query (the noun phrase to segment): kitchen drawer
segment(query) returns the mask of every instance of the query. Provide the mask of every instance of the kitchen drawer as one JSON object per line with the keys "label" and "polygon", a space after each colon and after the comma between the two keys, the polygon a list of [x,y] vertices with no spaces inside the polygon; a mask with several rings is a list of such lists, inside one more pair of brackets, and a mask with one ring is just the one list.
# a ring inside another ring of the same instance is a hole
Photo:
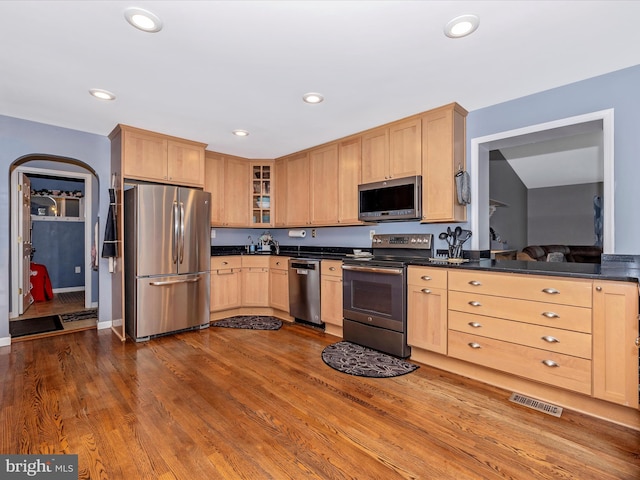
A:
{"label": "kitchen drawer", "polygon": [[592,308],[592,281],[583,279],[573,279],[545,276],[465,271],[458,271],[450,270],[448,277],[449,290],[461,291],[538,301],[549,303],[580,306]]}
{"label": "kitchen drawer", "polygon": [[241,258],[241,263],[242,267],[259,268],[265,268],[265,269],[269,268],[270,260],[270,256],[266,255],[242,255]]}
{"label": "kitchen drawer", "polygon": [[270,256],[269,259],[269,267],[272,269],[284,270],[288,270],[288,265],[289,257],[281,256]]}
{"label": "kitchen drawer", "polygon": [[449,291],[448,305],[449,309],[479,315],[495,317],[551,327],[588,333],[592,332],[592,312],[591,308],[548,303],[486,295],[476,293]]}
{"label": "kitchen drawer", "polygon": [[408,266],[408,284],[410,285],[434,288],[445,289],[447,288],[447,269],[443,268],[435,268],[412,266]]}
{"label": "kitchen drawer", "polygon": [[321,276],[325,276],[342,277],[342,271],[341,267],[343,262],[339,260],[322,260],[320,264],[321,272]]}
{"label": "kitchen drawer", "polygon": [[[449,356],[533,380],[589,395],[591,394],[591,360],[570,356],[470,334],[449,330],[448,339],[448,352]],[[548,362],[550,366],[542,362]]]}
{"label": "kitchen drawer", "polygon": [[238,255],[234,256],[211,256],[211,270],[213,271],[223,269],[236,269],[241,267],[241,256]]}
{"label": "kitchen drawer", "polygon": [[506,320],[490,317],[486,317],[453,311],[449,311],[448,320],[449,329],[489,338],[506,341],[513,343],[587,359],[592,359],[592,338],[590,334]]}

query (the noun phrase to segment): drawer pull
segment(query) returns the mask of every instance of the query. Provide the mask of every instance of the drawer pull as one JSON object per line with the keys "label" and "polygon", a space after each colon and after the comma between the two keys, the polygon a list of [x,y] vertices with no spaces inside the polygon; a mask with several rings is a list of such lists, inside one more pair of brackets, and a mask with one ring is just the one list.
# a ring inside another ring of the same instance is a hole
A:
{"label": "drawer pull", "polygon": [[472,280],[473,281],[469,281],[468,284],[474,286],[479,286],[482,284],[478,281]]}
{"label": "drawer pull", "polygon": [[557,314],[553,312],[543,312],[542,315],[548,318],[559,318],[561,317]]}
{"label": "drawer pull", "polygon": [[421,289],[421,293],[422,292],[426,294],[430,294],[431,292],[431,290],[424,288],[426,289]]}
{"label": "drawer pull", "polygon": [[330,272],[331,271],[335,271],[336,270],[335,267],[329,267]]}
{"label": "drawer pull", "polygon": [[483,325],[477,322],[469,322],[468,325],[474,328],[479,328]]}
{"label": "drawer pull", "polygon": [[560,343],[560,341],[556,338],[552,336],[545,336],[541,337],[541,339],[549,343]]}
{"label": "drawer pull", "polygon": [[478,307],[482,305],[480,302],[476,301],[469,301],[468,304],[474,307]]}
{"label": "drawer pull", "polygon": [[467,344],[469,345],[468,346],[474,349],[478,349],[482,348],[481,345],[475,342],[471,342]]}
{"label": "drawer pull", "polygon": [[421,276],[421,279],[427,281],[429,281],[433,279],[429,276],[425,275],[426,276]]}
{"label": "drawer pull", "polygon": [[602,287],[600,286],[598,286],[594,289],[596,289],[596,291],[600,292],[602,291]]}
{"label": "drawer pull", "polygon": [[542,289],[542,292],[549,294],[557,294],[561,293],[557,290],[552,288],[546,288]]}
{"label": "drawer pull", "polygon": [[640,336],[635,339],[635,343],[636,347],[640,348]]}
{"label": "drawer pull", "polygon": [[559,367],[559,364],[554,361],[550,360],[543,360],[542,363],[546,366],[551,368],[555,368]]}
{"label": "drawer pull", "polygon": [[227,261],[223,261],[222,264],[222,265],[226,265],[229,263]]}

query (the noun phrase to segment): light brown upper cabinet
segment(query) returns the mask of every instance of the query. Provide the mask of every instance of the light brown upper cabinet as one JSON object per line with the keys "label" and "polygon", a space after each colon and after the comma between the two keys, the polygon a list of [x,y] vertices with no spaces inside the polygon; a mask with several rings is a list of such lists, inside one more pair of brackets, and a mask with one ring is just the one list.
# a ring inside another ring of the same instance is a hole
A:
{"label": "light brown upper cabinet", "polygon": [[339,142],[338,147],[338,223],[341,225],[350,225],[363,223],[358,220],[358,186],[361,182],[361,164],[362,138],[358,136]]}
{"label": "light brown upper cabinet", "polygon": [[[310,222],[309,200],[310,196],[309,180],[310,176],[309,155],[307,151],[286,157],[286,177],[285,181],[286,189],[286,226],[309,226]],[[276,209],[280,208],[277,203]]]}
{"label": "light brown upper cabinet", "polygon": [[206,158],[205,190],[211,193],[212,197],[211,220],[211,226],[236,227],[248,227],[250,223],[251,181],[251,164],[249,160],[241,157],[235,157],[207,151]]}
{"label": "light brown upper cabinet", "polygon": [[287,226],[287,192],[286,188],[287,182],[287,159],[285,157],[276,160],[274,163],[274,181],[276,186],[281,186],[280,188],[276,188],[273,197],[275,200],[275,227],[286,227]]}
{"label": "light brown upper cabinet", "polygon": [[339,183],[337,176],[339,172],[338,147],[337,142],[326,146],[314,149],[309,152],[310,174],[309,180],[310,202],[310,220],[312,225],[336,225],[338,221]]}
{"label": "light brown upper cabinet", "polygon": [[125,179],[143,180],[164,183],[199,187],[203,187],[205,170],[204,161],[205,144],[182,139],[119,124],[110,136],[112,143],[120,141],[120,160],[122,164],[122,174]]}
{"label": "light brown upper cabinet", "polygon": [[422,117],[422,169],[423,183],[422,196],[423,222],[461,222],[466,221],[466,206],[458,204],[454,176],[460,170],[465,170],[466,116],[468,112],[457,104],[453,103],[427,112]]}
{"label": "light brown upper cabinet", "polygon": [[417,175],[421,174],[421,158],[422,144],[421,135],[422,125],[419,116],[394,123],[366,132],[362,135],[362,183],[367,183]]}

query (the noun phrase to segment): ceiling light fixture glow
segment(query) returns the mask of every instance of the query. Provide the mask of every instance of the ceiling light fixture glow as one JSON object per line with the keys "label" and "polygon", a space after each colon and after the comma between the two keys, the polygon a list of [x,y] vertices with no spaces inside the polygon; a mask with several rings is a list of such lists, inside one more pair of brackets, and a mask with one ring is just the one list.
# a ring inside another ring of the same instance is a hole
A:
{"label": "ceiling light fixture glow", "polygon": [[249,135],[249,132],[245,130],[239,129],[237,129],[232,131],[233,134],[240,137],[245,137]]}
{"label": "ceiling light fixture glow", "polygon": [[474,32],[479,27],[479,18],[475,15],[470,14],[458,16],[447,23],[444,29],[445,35],[451,38],[460,38],[468,35]]}
{"label": "ceiling light fixture glow", "polygon": [[135,7],[125,9],[124,15],[127,21],[136,28],[146,32],[153,33],[160,31],[162,28],[162,22],[158,16],[146,10]]}
{"label": "ceiling light fixture glow", "polygon": [[117,97],[113,93],[106,90],[93,88],[89,90],[89,93],[96,98],[103,100],[113,100]]}
{"label": "ceiling light fixture glow", "polygon": [[317,93],[309,92],[311,93],[307,93],[302,97],[304,102],[311,104],[316,104],[320,103],[324,101],[324,97],[321,94]]}

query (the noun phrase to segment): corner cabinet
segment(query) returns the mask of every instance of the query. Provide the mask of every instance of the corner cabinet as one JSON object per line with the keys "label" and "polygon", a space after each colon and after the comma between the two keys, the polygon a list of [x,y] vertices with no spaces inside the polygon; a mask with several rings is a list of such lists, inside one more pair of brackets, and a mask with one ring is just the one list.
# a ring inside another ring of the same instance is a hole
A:
{"label": "corner cabinet", "polygon": [[275,202],[272,202],[273,182],[273,162],[265,163],[251,162],[251,227],[266,227],[273,226],[274,217],[272,213]]}
{"label": "corner cabinet", "polygon": [[120,144],[122,174],[124,178],[187,186],[204,187],[205,169],[204,157],[206,144],[191,141],[144,130],[124,125],[118,125],[110,136],[111,140]]}
{"label": "corner cabinet", "polygon": [[423,216],[421,222],[464,222],[467,218],[467,207],[458,203],[455,182],[455,173],[466,168],[465,159],[466,137],[466,117],[468,112],[457,104],[453,103],[427,112],[422,117],[422,174],[423,178],[422,199]]}

